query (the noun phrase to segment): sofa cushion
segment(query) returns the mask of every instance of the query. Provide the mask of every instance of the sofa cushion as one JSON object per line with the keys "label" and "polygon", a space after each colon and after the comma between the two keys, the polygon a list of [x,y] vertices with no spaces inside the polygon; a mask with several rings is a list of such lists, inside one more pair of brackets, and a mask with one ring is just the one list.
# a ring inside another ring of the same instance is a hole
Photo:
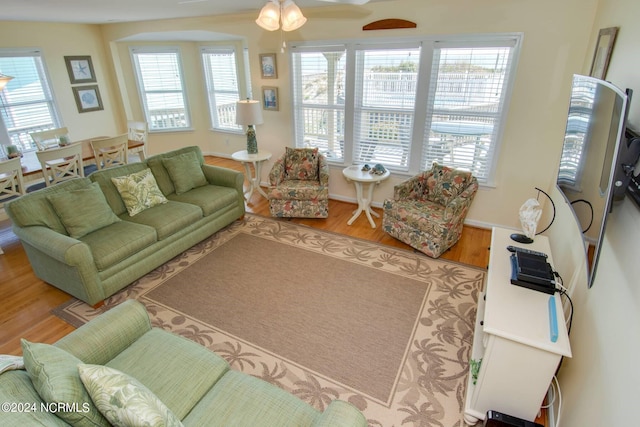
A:
{"label": "sofa cushion", "polygon": [[121,215],[121,218],[127,221],[152,227],[156,230],[158,240],[162,240],[184,229],[202,218],[202,211],[198,206],[169,200],[166,204],[158,205],[144,211],[134,217],[130,217],[126,214]]}
{"label": "sofa cushion", "polygon": [[86,188],[73,190],[49,195],[48,199],[54,208],[69,235],[74,238],[79,238],[93,231],[107,226],[121,220],[114,213],[108,204],[98,184],[92,183]]}
{"label": "sofa cushion", "polygon": [[5,208],[15,225],[19,227],[39,226],[43,226],[65,235],[68,234],[57,213],[48,199],[48,196],[53,194],[64,193],[71,190],[87,188],[91,183],[90,179],[80,178],[63,182],[51,187],[46,188],[26,195],[6,203]]}
{"label": "sofa cushion", "polygon": [[150,169],[147,168],[142,171],[119,177],[112,177],[111,180],[118,191],[127,209],[128,215],[133,216],[151,207],[168,202],[158,187],[157,183]]}
{"label": "sofa cushion", "polygon": [[228,365],[226,361],[201,345],[187,339],[155,328],[145,334],[130,346],[110,361],[106,365],[125,373],[135,378],[159,398],[178,418],[183,419],[228,369]]}
{"label": "sofa cushion", "polygon": [[175,192],[175,188],[171,179],[163,163],[163,159],[170,158],[184,153],[193,152],[195,153],[199,160],[200,165],[204,164],[204,160],[200,148],[197,146],[191,146],[164,153],[158,154],[148,158],[146,162],[149,168],[150,168],[156,179],[160,190],[167,196]]}
{"label": "sofa cushion", "polygon": [[91,250],[96,267],[98,271],[102,271],[115,264],[133,255],[157,241],[157,234],[155,229],[151,227],[126,221],[121,221],[97,230],[78,239],[87,244]]}
{"label": "sofa cushion", "polygon": [[126,207],[117,189],[111,180],[112,177],[120,177],[128,175],[132,173],[140,172],[148,167],[145,163],[139,162],[135,162],[133,163],[127,164],[100,170],[88,175],[90,180],[99,184],[107,201],[116,215],[118,216],[127,211]]}
{"label": "sofa cushion", "polygon": [[285,158],[285,178],[291,180],[318,180],[319,152],[317,148],[294,148],[286,147]]}
{"label": "sofa cushion", "polygon": [[201,207],[204,217],[220,211],[230,206],[232,207],[237,206],[238,200],[238,193],[234,188],[211,185],[200,186],[182,194],[175,193],[167,197],[171,200],[196,205]]}
{"label": "sofa cushion", "polygon": [[206,185],[208,183],[202,170],[200,162],[195,152],[188,152],[169,158],[163,159],[162,162],[174,185],[176,194],[182,194],[192,189]]}
{"label": "sofa cushion", "polygon": [[219,380],[210,392],[206,394],[190,414],[183,421],[184,426],[228,426],[232,425],[241,426],[311,426],[315,418],[319,417],[319,412],[309,405],[291,394],[269,383],[238,371],[230,370]]}
{"label": "sofa cushion", "polygon": [[149,426],[181,427],[182,423],[166,406],[163,402],[135,379],[117,370],[100,365],[79,364],[78,369],[81,380],[94,403],[100,411],[113,425],[130,427]]}
{"label": "sofa cushion", "polygon": [[55,412],[58,416],[74,426],[110,426],[108,422],[93,404],[80,379],[77,366],[83,362],[74,356],[61,349],[51,345],[38,343],[31,343],[23,339],[21,341],[25,366],[35,388],[42,400],[47,403],[55,403],[76,404],[78,411],[61,411]]}

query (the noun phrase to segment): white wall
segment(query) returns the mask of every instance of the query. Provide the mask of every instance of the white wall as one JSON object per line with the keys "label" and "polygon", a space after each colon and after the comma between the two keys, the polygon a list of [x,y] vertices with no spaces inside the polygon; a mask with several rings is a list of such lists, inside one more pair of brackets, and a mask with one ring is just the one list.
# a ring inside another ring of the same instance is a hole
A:
{"label": "white wall", "polygon": [[[589,291],[583,285],[574,292],[575,313],[571,338],[573,358],[564,361],[559,376],[563,394],[562,427],[605,426],[629,426],[638,424],[636,410],[640,393],[640,371],[637,367],[640,350],[640,265],[637,251],[640,240],[640,209],[627,197],[623,202],[616,204],[607,224],[604,243],[594,285]],[[601,28],[616,26],[620,28],[606,79],[623,89],[629,87],[636,92],[631,104],[629,122],[633,128],[640,129],[640,47],[637,42],[640,38],[640,29],[637,19],[640,14],[640,3],[635,0],[602,0],[591,35],[590,47],[585,60],[585,73],[589,70],[596,35]]]}

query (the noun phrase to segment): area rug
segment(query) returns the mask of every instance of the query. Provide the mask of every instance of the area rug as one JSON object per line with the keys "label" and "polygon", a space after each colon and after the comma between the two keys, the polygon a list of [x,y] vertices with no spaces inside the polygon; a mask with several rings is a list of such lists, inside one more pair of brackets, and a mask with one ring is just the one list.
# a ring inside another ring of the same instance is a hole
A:
{"label": "area rug", "polygon": [[104,306],[96,310],[76,299],[58,308],[53,312],[76,327],[127,299],[134,298],[146,305],[154,325],[192,339],[224,357],[234,368],[261,378],[290,392],[322,411],[333,398],[349,401],[363,412],[372,426],[396,426],[403,425],[460,427],[477,300],[486,273],[482,270],[457,263],[431,259],[419,254],[269,218],[247,215],[244,220],[236,222],[145,276],[106,301]]}

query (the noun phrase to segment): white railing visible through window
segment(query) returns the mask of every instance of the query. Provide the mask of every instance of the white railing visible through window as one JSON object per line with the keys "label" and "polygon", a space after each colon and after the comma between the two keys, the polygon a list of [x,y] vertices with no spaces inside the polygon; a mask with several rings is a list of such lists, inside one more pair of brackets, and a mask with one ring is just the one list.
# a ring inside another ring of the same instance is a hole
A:
{"label": "white railing visible through window", "polygon": [[297,147],[314,146],[326,153],[330,162],[340,164],[363,163],[381,163],[391,170],[411,174],[430,168],[433,161],[472,171],[482,184],[492,184],[495,159],[500,140],[512,76],[521,39],[521,34],[491,35],[430,39],[362,40],[328,45],[318,42],[290,43],[295,140]]}
{"label": "white railing visible through window", "polygon": [[206,82],[211,124],[212,129],[234,131],[242,131],[242,127],[235,123],[236,102],[240,99],[240,93],[238,73],[238,69],[236,61],[236,53],[234,48],[214,47],[202,47],[201,52]]}
{"label": "white railing visible through window", "polygon": [[0,73],[14,77],[0,93],[0,119],[9,137],[9,144],[17,145],[23,152],[37,149],[29,133],[61,127],[61,123],[54,100],[41,51],[32,49],[30,50],[0,50]]}
{"label": "white railing visible through window", "polygon": [[137,83],[147,123],[150,131],[177,130],[191,128],[190,117],[181,67],[180,53],[178,48],[140,47],[132,47],[130,51],[136,72]]}

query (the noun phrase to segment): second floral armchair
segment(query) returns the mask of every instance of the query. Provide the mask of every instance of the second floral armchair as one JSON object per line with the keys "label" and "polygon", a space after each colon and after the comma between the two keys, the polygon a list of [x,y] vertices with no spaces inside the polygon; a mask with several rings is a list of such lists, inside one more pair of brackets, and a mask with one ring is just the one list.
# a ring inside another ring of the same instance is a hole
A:
{"label": "second floral armchair", "polygon": [[326,158],[317,149],[303,148],[291,148],[287,147],[284,155],[275,162],[269,174],[270,188],[268,192],[269,206],[271,215],[275,217],[290,217],[323,218],[328,217],[328,192],[329,170]]}

